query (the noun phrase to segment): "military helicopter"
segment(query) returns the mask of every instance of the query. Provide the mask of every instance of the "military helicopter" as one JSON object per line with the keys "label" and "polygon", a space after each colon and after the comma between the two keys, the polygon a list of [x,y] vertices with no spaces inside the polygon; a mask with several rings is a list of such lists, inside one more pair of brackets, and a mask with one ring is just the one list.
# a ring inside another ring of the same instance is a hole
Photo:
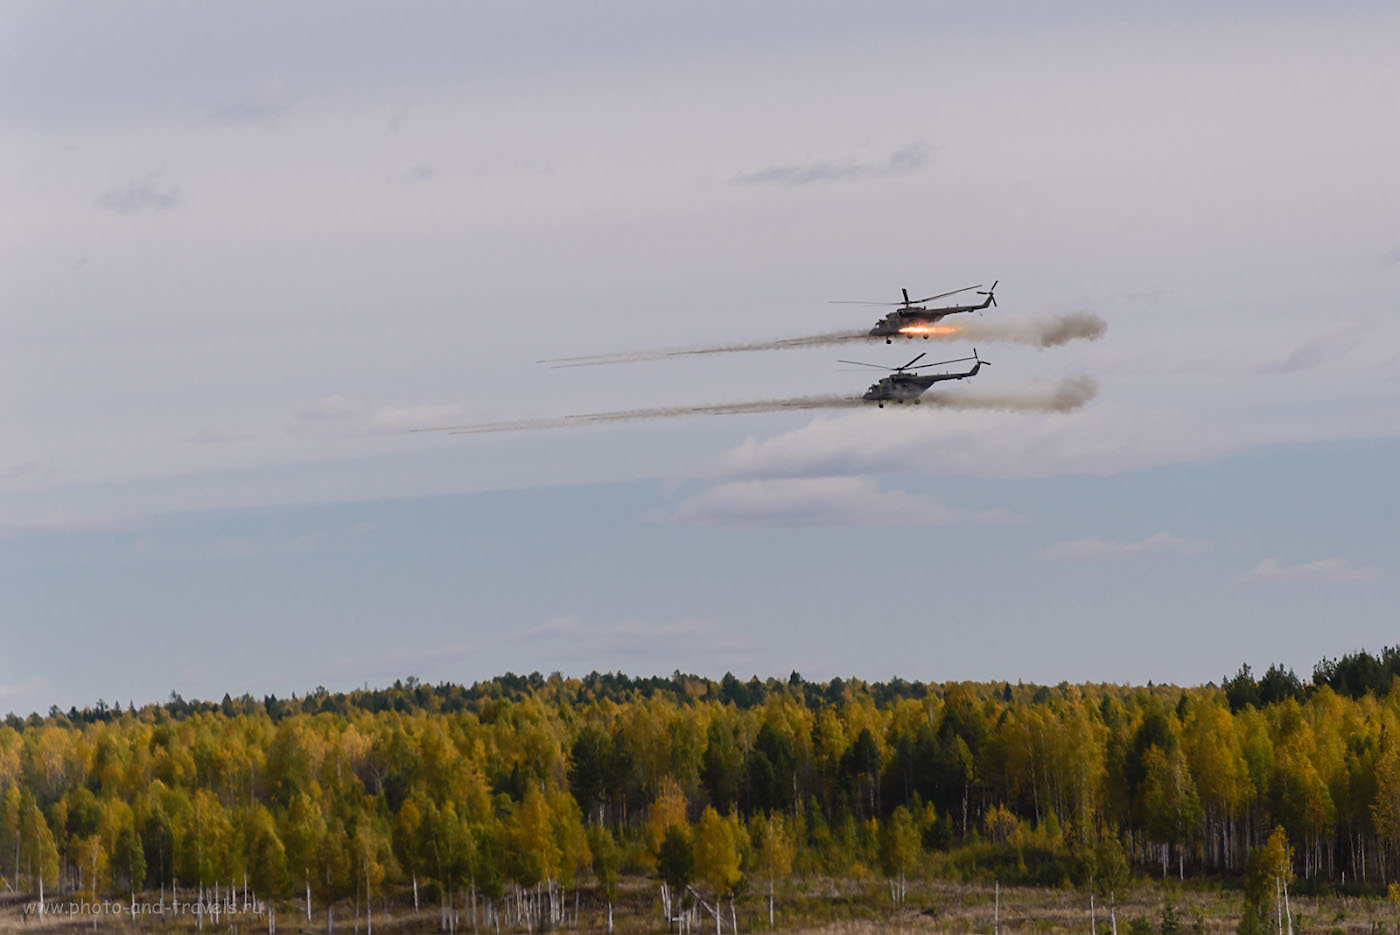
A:
{"label": "military helicopter", "polygon": [[879,321],[869,332],[870,337],[885,337],[888,345],[895,336],[903,335],[911,339],[921,335],[926,341],[937,323],[943,318],[950,315],[980,310],[996,304],[994,293],[998,279],[989,290],[976,293],[987,297],[982,303],[930,309],[922,306],[925,303],[979,288],[980,284],[916,300],[910,300],[907,289],[901,289],[905,300],[901,303],[853,301],[838,301],[830,304],[856,304],[898,307]]}
{"label": "military helicopter", "polygon": [[[913,366],[926,354],[922,353],[901,367],[892,368],[860,362],[842,360],[837,362],[890,370],[891,374],[881,379],[870,387],[863,396],[864,400],[877,402],[879,408],[883,408],[886,401],[902,404],[911,400],[916,406],[920,402],[919,397],[934,383],[953,380],[962,380],[976,375],[982,366],[990,363],[981,360],[974,347],[973,356]],[[959,362],[968,360],[977,361],[967,372],[922,375],[912,372],[923,368]]]}

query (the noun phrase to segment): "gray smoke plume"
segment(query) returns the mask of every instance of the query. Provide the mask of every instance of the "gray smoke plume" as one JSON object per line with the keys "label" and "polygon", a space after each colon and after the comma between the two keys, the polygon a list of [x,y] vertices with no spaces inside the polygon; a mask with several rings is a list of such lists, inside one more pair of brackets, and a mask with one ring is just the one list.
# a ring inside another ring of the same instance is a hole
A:
{"label": "gray smoke plume", "polygon": [[[870,407],[874,405],[860,398],[835,395],[815,395],[785,399],[774,399],[696,406],[680,406],[573,415],[564,417],[436,427],[413,430],[423,432],[447,432],[453,434],[477,434],[552,429],[706,415],[743,415],[786,411],[852,409]],[[975,409],[1032,412],[1067,412],[1080,408],[1095,397],[1098,387],[1097,381],[1090,377],[1082,376],[1063,380],[1052,388],[1015,388],[995,390],[966,389],[928,392],[921,399],[921,406],[887,406],[893,408]]]}
{"label": "gray smoke plume", "polygon": [[[1077,339],[1096,340],[1106,333],[1107,323],[1093,313],[1071,313],[1045,318],[1012,318],[943,320],[939,325],[952,329],[949,333],[928,335],[929,340],[945,342],[966,340],[1014,343],[1043,348],[1056,347]],[[863,330],[820,333],[801,337],[754,342],[742,342],[683,348],[658,349],[540,360],[556,368],[600,366],[719,354],[784,350],[880,341]]]}
{"label": "gray smoke plume", "polygon": [[1082,375],[1063,379],[1052,388],[1011,388],[1005,389],[980,387],[956,390],[927,392],[922,398],[922,404],[944,409],[975,409],[1032,412],[1063,413],[1077,410],[1096,397],[1099,387],[1098,380]]}
{"label": "gray smoke plume", "polygon": [[1076,339],[1097,340],[1106,333],[1107,323],[1098,315],[1080,312],[1040,319],[1030,318],[1016,318],[972,319],[959,323],[955,334],[936,336],[941,340],[964,339],[975,341],[998,341],[1028,345],[1044,349],[1060,346]]}

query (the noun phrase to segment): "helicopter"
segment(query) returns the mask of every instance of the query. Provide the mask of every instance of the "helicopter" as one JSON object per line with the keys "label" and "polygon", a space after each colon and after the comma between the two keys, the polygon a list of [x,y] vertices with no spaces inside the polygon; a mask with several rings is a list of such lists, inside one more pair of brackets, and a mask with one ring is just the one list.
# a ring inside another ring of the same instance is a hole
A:
{"label": "helicopter", "polygon": [[871,337],[885,337],[887,344],[891,343],[894,336],[904,335],[911,339],[921,335],[926,341],[937,323],[946,316],[984,309],[997,304],[994,294],[999,279],[990,289],[976,293],[987,297],[981,303],[930,309],[921,304],[979,288],[980,284],[916,300],[911,300],[906,289],[901,289],[905,300],[901,303],[853,301],[838,301],[830,304],[852,304],[890,306],[898,306],[895,310],[888,313],[868,332]]}
{"label": "helicopter", "polygon": [[[862,398],[867,401],[875,401],[881,409],[887,401],[899,404],[911,401],[916,405],[920,402],[919,397],[936,382],[965,379],[976,375],[982,366],[991,364],[980,359],[975,348],[972,356],[914,366],[926,353],[922,353],[904,365],[893,368],[860,362],[842,360],[837,362],[890,370],[891,374],[871,385]],[[912,372],[919,369],[964,361],[975,360],[974,367],[965,372],[922,375]]]}

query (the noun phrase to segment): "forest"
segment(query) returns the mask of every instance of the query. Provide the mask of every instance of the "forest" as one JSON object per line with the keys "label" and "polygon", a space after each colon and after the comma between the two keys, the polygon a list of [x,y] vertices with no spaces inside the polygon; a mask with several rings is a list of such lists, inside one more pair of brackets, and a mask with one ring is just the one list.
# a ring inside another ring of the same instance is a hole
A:
{"label": "forest", "polygon": [[[583,899],[609,914],[620,890],[644,880],[667,920],[684,905],[733,931],[735,897],[778,899],[792,879],[879,880],[898,906],[912,877],[1093,889],[1109,901],[1130,875],[1244,881],[1246,894],[1262,860],[1297,893],[1386,893],[1400,866],[1400,649],[1320,661],[1308,683],[1276,665],[1257,680],[1249,668],[1202,687],[892,682],[710,679],[676,673],[669,678],[504,676],[468,687],[407,680],[381,690],[198,702],[172,695],[165,705],[109,704],[9,719],[0,728],[0,874],[14,893],[135,899],[138,894],[243,893],[333,926],[335,908],[374,925],[369,907],[437,906],[444,928],[476,921],[542,929],[562,926]],[[1267,885],[1255,885],[1255,923],[1271,927]]]}

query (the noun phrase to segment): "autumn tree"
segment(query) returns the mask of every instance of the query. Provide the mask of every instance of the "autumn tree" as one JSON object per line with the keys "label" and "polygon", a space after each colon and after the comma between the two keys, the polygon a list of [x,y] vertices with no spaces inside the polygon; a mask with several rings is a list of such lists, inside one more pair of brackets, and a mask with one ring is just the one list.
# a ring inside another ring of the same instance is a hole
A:
{"label": "autumn tree", "polygon": [[920,836],[910,813],[904,806],[898,806],[880,830],[880,858],[883,871],[889,877],[892,903],[896,906],[904,905],[906,892],[906,877],[915,865],[921,851]]}
{"label": "autumn tree", "polygon": [[599,892],[607,907],[608,932],[613,932],[613,904],[617,897],[619,872],[621,864],[622,852],[610,831],[601,824],[589,828],[589,848],[592,855],[592,869],[598,884]]}
{"label": "autumn tree", "polygon": [[1117,935],[1116,916],[1116,896],[1128,887],[1131,879],[1131,869],[1121,842],[1116,835],[1109,834],[1095,844],[1092,850],[1092,885],[1095,892],[1109,904],[1111,935]]}
{"label": "autumn tree", "polygon": [[723,899],[730,896],[741,878],[740,867],[742,856],[742,830],[733,814],[727,819],[720,816],[713,806],[706,806],[694,830],[692,849],[695,876],[713,893],[716,935],[720,935],[720,906]]}
{"label": "autumn tree", "polygon": [[794,844],[781,817],[770,813],[764,820],[755,819],[758,824],[758,850],[756,870],[768,881],[768,909],[770,930],[774,927],[774,888],[776,880],[785,879],[791,872],[795,851]]}
{"label": "autumn tree", "polygon": [[657,852],[657,868],[663,884],[662,898],[664,911],[669,921],[675,915],[671,907],[680,905],[685,891],[691,880],[694,866],[690,835],[685,824],[675,823],[667,826]]}
{"label": "autumn tree", "polygon": [[[1293,852],[1283,828],[1276,827],[1263,845],[1251,852],[1244,879],[1246,912],[1253,910],[1274,933],[1291,933],[1292,927],[1291,912],[1288,906],[1288,884],[1292,878]],[[1274,904],[1272,919],[1267,907],[1271,899]]]}

